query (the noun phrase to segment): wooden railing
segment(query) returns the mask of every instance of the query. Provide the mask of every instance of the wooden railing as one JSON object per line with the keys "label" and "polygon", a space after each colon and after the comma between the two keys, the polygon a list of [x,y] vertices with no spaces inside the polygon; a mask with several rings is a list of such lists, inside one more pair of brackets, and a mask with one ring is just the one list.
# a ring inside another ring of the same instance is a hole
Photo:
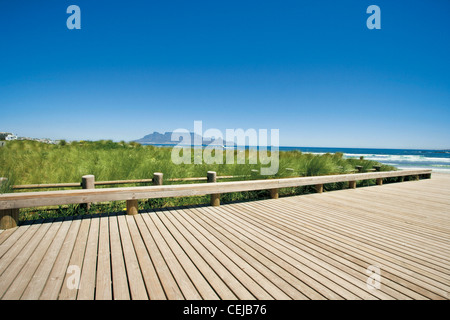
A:
{"label": "wooden railing", "polygon": [[[83,187],[83,182],[76,182],[72,183],[65,183],[43,184],[37,184],[17,185],[13,185],[12,188],[13,190],[28,189],[42,189],[65,188],[79,188]],[[100,181],[94,181],[95,186],[111,185],[126,184],[146,184],[153,183],[154,178],[149,179],[140,179],[122,180]],[[206,181],[208,177],[194,177],[190,178],[174,178],[168,179],[166,180],[172,182],[185,181]],[[244,176],[218,176],[217,179],[229,179],[242,177]]]}
{"label": "wooden railing", "polygon": [[[11,186],[11,189],[15,190],[34,189],[52,189],[75,188],[85,188],[84,183],[87,176],[83,176],[81,182],[64,183],[42,184],[37,184],[15,185]],[[116,185],[121,184],[153,184],[155,177],[148,179],[140,179],[122,180],[100,181],[95,181],[95,177],[93,181],[94,186]],[[208,177],[189,177],[185,178],[170,178],[165,181],[171,182],[188,181],[207,181]],[[249,176],[242,175],[234,176],[229,175],[225,176],[217,176],[216,179],[228,179],[248,177]],[[356,166],[355,170],[347,171],[349,173],[358,172],[362,172],[362,166]],[[373,168],[366,170],[370,172],[380,171],[380,166],[373,166]],[[285,168],[286,171],[292,174],[294,173],[294,169],[290,168]],[[252,175],[260,171],[257,170],[252,170]],[[0,178],[0,184],[5,178]]]}
{"label": "wooden railing", "polygon": [[406,170],[404,171],[380,171],[364,173],[343,174],[322,176],[302,177],[275,179],[251,180],[242,181],[216,182],[217,177],[215,172],[209,171],[206,178],[208,183],[163,185],[163,173],[155,173],[152,180],[153,186],[111,188],[94,189],[94,176],[84,176],[82,184],[85,189],[79,190],[69,190],[13,193],[0,194],[0,229],[6,229],[17,226],[20,208],[24,208],[73,204],[84,204],[88,207],[91,202],[121,201],[127,200],[127,214],[138,214],[138,199],[211,195],[211,205],[220,206],[220,194],[225,193],[261,190],[270,190],[271,198],[276,199],[280,188],[314,185],[317,192],[322,193],[324,184],[339,182],[349,182],[349,188],[356,188],[356,181],[376,179],[376,185],[381,185],[384,178],[400,177],[402,182],[404,177],[411,176],[415,179],[431,177],[432,170]]}

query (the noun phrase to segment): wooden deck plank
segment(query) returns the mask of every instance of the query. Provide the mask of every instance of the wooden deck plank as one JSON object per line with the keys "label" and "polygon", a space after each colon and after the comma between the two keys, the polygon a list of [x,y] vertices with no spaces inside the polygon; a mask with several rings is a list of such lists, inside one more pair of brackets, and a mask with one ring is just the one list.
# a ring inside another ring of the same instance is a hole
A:
{"label": "wooden deck plank", "polygon": [[218,249],[235,263],[241,269],[245,271],[246,275],[244,279],[247,283],[251,283],[252,285],[247,284],[247,288],[251,289],[253,294],[259,299],[265,299],[270,300],[274,299],[274,296],[284,299],[289,299],[289,297],[272,283],[262,274],[257,269],[264,266],[259,265],[253,265],[236,253],[235,248],[230,241],[214,231],[210,225],[206,224],[201,219],[201,215],[196,217],[197,210],[195,207],[188,210],[184,210],[190,218],[195,220],[197,224],[197,228],[200,224],[202,226],[201,230],[207,231],[204,235],[215,244]]}
{"label": "wooden deck plank", "polygon": [[[347,216],[348,217],[334,216],[340,211],[335,208],[327,208],[317,205],[315,207],[317,219],[321,219],[326,224],[337,226],[342,230],[353,233],[360,240],[364,242],[369,242],[372,244],[376,244],[394,253],[413,261],[420,263],[425,266],[429,265],[432,268],[427,270],[439,274],[448,272],[448,262],[441,258],[440,259],[430,253],[434,247],[428,246],[423,242],[417,239],[411,244],[404,238],[397,238],[391,233],[401,234],[396,230],[384,230],[373,225],[367,225],[367,221],[358,221],[357,217],[348,215],[351,210],[347,211]],[[303,201],[301,207],[308,207]],[[441,267],[440,271],[434,269]],[[424,249],[419,249],[420,246]],[[427,253],[427,248],[429,249]]]}
{"label": "wooden deck plank", "polygon": [[[382,196],[384,200],[393,200],[406,206],[414,206],[414,204],[418,204],[419,206],[423,206],[424,202],[416,200],[429,199],[433,200],[426,202],[428,207],[433,208],[440,209],[444,206],[448,205],[448,199],[445,198],[448,194],[437,196],[434,191],[422,188],[424,186],[421,184],[427,181],[421,181],[419,182],[414,182],[415,187],[401,184],[394,184],[371,188],[358,188],[353,190],[355,194],[366,195],[371,194],[375,197],[378,195]],[[409,197],[408,201],[403,200]],[[391,197],[392,194],[396,197]],[[436,214],[440,215],[437,211]]]}
{"label": "wooden deck plank", "polygon": [[210,232],[202,223],[197,221],[189,216],[189,212],[193,209],[191,208],[182,210],[182,215],[176,215],[176,217],[180,222],[189,227],[189,229],[193,231],[195,235],[221,263],[240,281],[255,298],[260,299],[272,299],[272,297],[262,286],[258,281],[252,278],[251,274],[252,268],[244,261],[238,258],[232,250],[226,246],[218,239],[217,239],[215,234]]}
{"label": "wooden deck plank", "polygon": [[[121,213],[98,217],[94,216],[75,217],[51,221],[36,221],[0,232],[0,299],[159,299],[244,299],[403,299],[450,299],[450,175],[433,175],[432,179],[391,184],[257,201],[223,204],[219,207],[201,206],[162,209],[130,216]],[[381,273],[381,287],[376,290],[367,288],[368,266],[379,266]],[[79,288],[72,288],[77,274],[70,271],[72,266],[78,267],[80,284]]]}
{"label": "wooden deck plank", "polygon": [[[356,211],[349,207],[345,209],[337,208],[331,203],[326,203],[327,198],[318,205],[314,205],[313,201],[309,204],[308,200],[303,201],[301,205],[304,210],[310,210],[310,208],[314,208],[318,210],[317,217],[327,219],[332,223],[339,223],[349,229],[363,232],[367,237],[382,243],[389,242],[392,248],[396,248],[403,245],[404,253],[410,256],[418,255],[419,256],[425,255],[437,262],[444,261],[445,255],[436,256],[436,248],[447,245],[441,241],[433,239],[429,239],[429,234],[417,234],[414,232],[408,232],[407,227],[412,228],[409,224],[405,226],[404,222],[397,224],[387,217],[382,219],[379,217],[374,218],[369,216],[361,215]],[[421,247],[416,247],[420,241]],[[292,202],[291,207],[297,205]],[[385,212],[389,211],[386,208]]]}
{"label": "wooden deck plank", "polygon": [[[390,222],[386,221],[379,221],[378,224],[382,228],[378,228],[375,226],[368,226],[366,221],[357,222],[358,217],[352,216],[353,220],[352,229],[357,231],[360,235],[372,243],[376,243],[394,252],[400,250],[400,255],[425,265],[431,265],[432,270],[433,269],[439,268],[441,273],[448,273],[448,259],[445,254],[438,256],[437,248],[441,249],[449,246],[442,243],[428,244],[426,242],[426,237],[422,236],[412,235],[401,237],[402,231],[397,228],[391,228],[383,225]],[[335,214],[339,215],[339,210],[334,208],[324,210],[324,212],[330,216]],[[339,223],[345,223],[346,218],[339,217],[338,218]],[[362,223],[364,226],[360,229]],[[348,212],[352,212],[351,208]],[[337,219],[333,217],[332,219]]]}
{"label": "wooden deck plank", "polygon": [[85,216],[81,221],[80,229],[79,229],[78,233],[69,262],[61,291],[58,299],[65,300],[75,300],[77,296],[80,283],[80,279],[88,238],[91,221],[91,219]]}
{"label": "wooden deck plank", "polygon": [[54,240],[43,258],[43,259],[24,292],[21,299],[28,300],[38,300],[50,275],[50,273],[63,244],[73,220],[74,219],[68,216],[62,223]]}
{"label": "wooden deck plank", "polygon": [[[36,227],[35,232],[29,232],[30,236],[26,238],[22,237],[21,238],[25,243],[24,245],[11,262],[2,273],[0,277],[0,298],[4,298],[3,297],[6,291],[16,278],[17,274],[24,268],[27,263],[29,259],[51,225],[51,223],[42,223],[44,224],[34,226]],[[11,252],[12,250],[8,251]]]}
{"label": "wooden deck plank", "polygon": [[16,232],[12,233],[10,237],[4,241],[0,248],[0,276],[6,269],[11,262],[14,261],[15,257],[19,254],[23,247],[27,244],[34,234],[39,227],[39,224],[35,224],[33,225],[27,225],[19,228]]}
{"label": "wooden deck plank", "polygon": [[[381,194],[397,196],[397,200],[399,195],[403,198],[405,195],[404,191],[407,191],[409,196],[411,196],[415,199],[419,199],[425,197],[433,201],[436,205],[442,206],[440,205],[446,205],[450,204],[450,200],[448,197],[450,194],[450,192],[443,192],[442,189],[436,189],[424,188],[421,184],[419,189],[417,186],[410,186],[406,185],[401,188],[397,186],[393,187],[392,185],[385,188],[378,188],[377,193]],[[370,191],[368,190],[360,190],[363,191]]]}
{"label": "wooden deck plank", "polygon": [[33,251],[33,252],[26,263],[21,270],[17,275],[12,283],[2,298],[4,300],[16,300],[20,299],[27,286],[31,280],[35,272],[38,268],[45,254],[50,246],[60,227],[63,221],[54,221],[49,227],[46,233],[38,243],[37,247]]}
{"label": "wooden deck plank", "polygon": [[[305,206],[309,205],[315,205],[329,209],[331,205],[334,212],[335,209],[335,216],[352,218],[353,217],[358,218],[357,225],[364,225],[372,230],[380,230],[384,231],[395,230],[395,234],[390,233],[393,239],[397,238],[402,240],[407,239],[420,239],[427,242],[433,247],[437,245],[441,245],[448,246],[445,237],[445,233],[433,231],[424,227],[418,222],[414,223],[411,219],[406,220],[407,216],[404,215],[397,218],[391,213],[394,209],[390,208],[385,208],[382,214],[376,214],[373,208],[367,208],[364,210],[353,205],[345,205],[345,200],[338,198],[329,196],[322,198],[319,204],[315,204],[314,198],[305,198],[303,202]],[[351,212],[351,217],[347,214]],[[413,230],[411,224],[415,226]]]}
{"label": "wooden deck plank", "polygon": [[151,216],[156,214],[151,212],[143,215],[144,220],[147,226],[165,261],[182,292],[185,298],[189,300],[201,300],[202,297],[184,269],[166,242],[163,235],[159,231],[154,221]]}
{"label": "wooden deck plank", "polygon": [[81,273],[80,278],[80,284],[79,289],[77,295],[77,300],[93,300],[95,296],[96,273],[97,265],[98,240],[99,238],[99,224],[100,220],[96,218],[91,219],[91,220],[84,257],[82,265]]}
{"label": "wooden deck plank", "polygon": [[128,279],[132,279],[132,281],[128,281],[131,299],[136,300],[147,300],[148,298],[146,288],[139,265],[138,261],[131,238],[130,233],[128,227],[127,221],[124,215],[119,215],[117,218],[118,220],[124,258],[127,274]]}
{"label": "wooden deck plank", "polygon": [[[32,254],[37,246],[44,236],[48,229],[51,225],[51,223],[44,223],[31,226],[35,227],[34,232],[29,232],[30,236],[25,238],[21,236],[21,240],[25,242],[20,251],[14,256],[14,260],[4,269],[0,276],[0,297],[1,299],[9,287],[13,282],[18,274],[26,264]],[[27,231],[31,231],[31,227],[30,229]],[[4,261],[3,259],[0,261]],[[12,250],[8,251],[11,252]]]}
{"label": "wooden deck plank", "polygon": [[[447,255],[443,253],[439,256],[439,250],[446,248],[448,251],[448,247],[439,241],[431,241],[435,243],[429,243],[427,235],[404,234],[404,230],[399,230],[398,226],[393,228],[385,223],[389,224],[389,221],[378,221],[378,225],[367,225],[367,221],[363,221],[356,225],[359,218],[354,216],[355,221],[351,228],[357,230],[359,235],[368,241],[372,241],[378,245],[389,249],[390,252],[396,252],[400,251],[401,256],[414,261],[423,265],[427,265],[433,269],[439,269],[440,273],[448,273],[447,266],[449,262]],[[347,220],[337,215],[334,219]],[[335,212],[339,215],[338,210],[332,209]],[[329,211],[329,209],[325,209],[324,212]],[[350,208],[349,212],[353,211]],[[358,229],[362,227],[364,229]]]}
{"label": "wooden deck plank", "polygon": [[185,228],[189,229],[189,233],[192,235],[191,239],[197,250],[202,250],[201,245],[206,250],[202,256],[214,261],[209,264],[214,265],[214,269],[219,273],[221,273],[221,266],[223,266],[223,273],[225,271],[224,280],[228,272],[231,278],[228,283],[238,297],[243,300],[254,300],[255,296],[251,292],[251,291],[260,289],[259,285],[246,275],[241,268],[240,268],[225,254],[216,247],[213,242],[210,241],[212,236],[208,236],[208,234],[200,232],[205,230],[199,230],[200,226],[195,224],[192,220],[186,220],[186,215],[183,209],[177,209],[173,215],[167,215],[177,223]]}
{"label": "wooden deck plank", "polygon": [[[254,250],[254,246],[249,245],[245,242],[246,236],[238,237],[239,235],[234,236],[235,232],[233,232],[222,223],[217,221],[216,213],[213,210],[217,208],[207,207],[199,207],[195,209],[198,218],[202,219],[202,223],[208,224],[215,232],[216,236],[238,255],[242,259],[251,265],[258,272],[259,280],[269,292],[274,295],[274,299],[306,299],[305,295],[301,293],[298,289],[302,284],[295,280],[291,277],[289,282],[284,277],[289,279],[289,275],[272,260],[264,255],[261,251]],[[291,282],[293,279],[294,283]],[[275,286],[275,291],[273,286]]]}
{"label": "wooden deck plank", "polygon": [[[305,240],[306,243],[313,243],[323,247],[325,249],[335,253],[339,253],[347,260],[359,264],[361,267],[366,268],[371,265],[375,264],[371,255],[364,255],[364,251],[350,246],[345,246],[341,243],[337,242],[332,238],[328,238],[326,234],[323,235],[317,232],[304,227],[300,226],[298,222],[293,222],[288,219],[274,215],[271,215],[267,218],[274,221],[276,228],[279,228],[280,224],[284,225],[287,231],[296,237],[300,237]],[[403,290],[401,287],[401,291],[406,291],[410,297],[418,298],[422,298],[425,296],[418,296],[416,292],[407,289]],[[400,283],[406,283],[400,278],[396,277],[392,279]],[[383,268],[383,275],[386,276],[392,275]],[[407,283],[409,287],[418,288],[414,283]]]}
{"label": "wooden deck plank", "polygon": [[[253,230],[253,238],[256,243],[260,242],[263,244],[273,244],[270,248],[279,247],[279,254],[288,257],[288,259],[295,258],[290,261],[301,261],[306,264],[310,267],[315,269],[324,276],[331,276],[326,282],[334,281],[339,283],[343,287],[362,298],[369,299],[379,298],[382,299],[390,299],[391,297],[383,294],[378,291],[371,292],[367,292],[365,278],[353,272],[341,271],[341,266],[337,266],[314,254],[310,253],[298,244],[286,241],[281,237],[279,229],[275,230],[274,234],[268,233],[262,227],[262,223],[260,219],[252,221],[242,219],[242,215],[236,216],[221,214],[224,219],[222,221],[228,220],[229,226],[239,226],[248,230]],[[243,207],[241,213],[246,211]]]}
{"label": "wooden deck plank", "polygon": [[95,299],[100,300],[112,300],[111,256],[110,248],[109,223],[109,216],[101,216],[99,224],[99,236],[97,258],[97,273],[96,282]]}
{"label": "wooden deck plank", "polygon": [[122,247],[121,240],[118,223],[117,217],[118,216],[114,215],[109,217],[110,244],[111,248],[111,270],[112,274],[113,296],[113,300],[130,300],[130,294],[128,285],[128,281]]}
{"label": "wooden deck plank", "polygon": [[[296,237],[301,237],[302,239],[306,239],[304,243],[314,243],[319,245],[322,243],[324,249],[325,249],[331,253],[335,251],[340,252],[335,249],[342,249],[340,248],[342,244],[332,238],[329,238],[327,233],[322,234],[314,229],[312,228],[308,228],[308,225],[302,223],[303,225],[294,219],[284,215],[277,216],[273,216],[267,217],[268,220],[272,220],[272,223],[275,223],[277,230],[280,224],[285,225],[284,229],[291,234]],[[348,249],[342,252],[343,256],[347,259],[352,260],[350,255],[354,255],[360,259],[365,259],[365,256],[358,255],[360,253],[364,253],[363,248],[365,247],[359,247],[357,246],[353,248],[356,251],[349,251]],[[362,265],[366,267],[373,263],[371,256],[366,256],[366,258],[371,258],[366,260]],[[257,212],[257,210],[252,210]]]}
{"label": "wooden deck plank", "polygon": [[[440,191],[436,191],[436,189],[432,189],[424,188],[423,184],[418,184],[416,182],[411,184],[405,183],[405,185],[392,187],[394,185],[387,186],[387,188],[382,187],[374,188],[370,192],[375,192],[381,195],[385,198],[389,199],[396,198],[397,200],[404,201],[403,197],[405,196],[404,191],[408,190],[408,196],[412,197],[407,201],[410,203],[415,203],[420,205],[424,204],[417,198],[422,198],[426,195],[433,200],[430,205],[435,208],[441,208],[444,206],[448,205],[450,201],[447,196],[450,194],[450,192],[444,192],[441,188]],[[360,193],[364,193],[369,192],[369,189],[365,188],[362,188],[357,191]],[[400,194],[402,197],[398,198]]]}
{"label": "wooden deck plank", "polygon": [[46,300],[54,300],[58,299],[61,289],[65,284],[63,283],[65,278],[69,263],[75,243],[78,232],[81,225],[81,219],[77,216],[72,222],[60,250],[44,288],[39,299]]}
{"label": "wooden deck plank", "polygon": [[[407,224],[403,223],[407,217],[403,217],[403,221],[395,221],[389,214],[393,209],[388,206],[383,209],[383,215],[370,215],[370,209],[358,208],[354,208],[350,205],[346,207],[341,206],[343,203],[337,205],[335,204],[341,200],[332,200],[331,197],[324,197],[320,203],[321,204],[315,204],[314,199],[310,198],[309,199],[305,198],[301,205],[307,210],[307,208],[316,207],[324,211],[328,211],[333,213],[331,218],[339,216],[350,221],[352,218],[357,220],[349,226],[356,227],[365,226],[361,229],[367,229],[367,231],[372,232],[374,227],[387,233],[391,230],[395,230],[396,234],[390,236],[402,239],[422,239],[427,240],[432,233],[431,231],[425,232],[418,232],[416,227],[412,230],[407,228],[412,226],[409,219]],[[437,238],[434,240],[429,240],[432,246],[439,245],[446,247],[448,247],[443,238],[441,239]],[[376,222],[371,225],[370,227],[371,222]]]}
{"label": "wooden deck plank", "polygon": [[[176,210],[168,210],[169,214],[166,214],[165,217],[173,226],[179,230],[179,233],[183,235],[189,244],[191,250],[195,249],[203,260],[216,272],[219,277],[230,289],[233,293],[233,295],[228,297],[228,299],[254,300],[253,296],[239,281],[208,249],[208,245],[200,241],[201,237],[197,231],[193,228],[187,229],[188,225],[184,225],[175,217],[183,213]],[[221,293],[221,290],[216,289],[222,299],[230,293]]]}
{"label": "wooden deck plank", "polygon": [[[160,220],[161,221],[183,250],[189,257],[192,261],[194,267],[198,268],[198,270],[213,289],[215,291],[213,299],[220,298],[220,299],[233,300],[237,298],[232,291],[231,291],[222,279],[197,251],[195,249],[188,241],[185,237],[189,237],[188,233],[183,234],[179,231],[168,217],[174,215],[169,211],[160,211],[157,215]],[[201,246],[197,248],[201,251]],[[188,231],[185,228],[184,231]]]}
{"label": "wooden deck plank", "polygon": [[[433,293],[438,290],[441,295],[445,295],[445,290],[440,290],[427,282],[436,282],[432,279],[426,278],[419,276],[414,272],[404,266],[395,259],[397,259],[393,254],[389,255],[380,248],[376,249],[368,244],[364,244],[355,239],[353,239],[351,234],[342,234],[338,229],[334,229],[320,223],[309,221],[306,216],[301,216],[297,214],[293,219],[293,224],[298,224],[299,220],[296,218],[301,217],[301,221],[302,225],[315,234],[324,237],[330,241],[336,241],[340,246],[344,246],[349,249],[355,249],[366,256],[370,256],[373,260],[373,261],[381,265],[386,269],[391,270],[390,268],[395,269],[398,274],[400,272],[403,278],[408,279],[413,283],[420,283],[425,292],[436,298],[439,298]],[[287,219],[292,218],[292,216],[288,215],[284,218]],[[438,283],[438,286],[443,285]]]}
{"label": "wooden deck plank", "polygon": [[[197,290],[201,295],[203,299],[212,300],[218,300],[219,298],[217,294],[205,278],[204,274],[199,271],[202,269],[201,261],[197,261],[198,263],[196,266],[191,259],[196,257],[189,255],[194,253],[192,252],[185,252],[173,235],[162,222],[158,212],[150,215],[151,218],[166,242],[184,270],[186,271]],[[177,239],[183,241],[180,237]]]}
{"label": "wooden deck plank", "polygon": [[[311,288],[301,280],[309,277],[306,275],[285,264],[282,260],[277,264],[267,256],[267,252],[264,254],[234,237],[228,233],[222,233],[221,239],[227,238],[238,246],[230,246],[237,253],[245,260],[250,262],[253,266],[258,267],[257,269],[263,277],[264,275],[281,289],[292,299],[300,300],[307,299],[324,299],[325,292],[321,294]],[[207,218],[213,213],[204,212],[200,217]],[[217,226],[213,220],[209,220],[211,227]],[[330,296],[334,298],[340,298],[337,296]],[[256,265],[253,261],[259,261]],[[280,262],[284,267],[280,267]],[[249,254],[249,255],[243,253],[245,252]],[[197,210],[201,210],[199,207]]]}
{"label": "wooden deck plank", "polygon": [[[330,197],[341,197],[345,201],[350,198],[351,198],[353,202],[361,208],[370,208],[373,210],[382,210],[388,208],[387,204],[390,204],[391,209],[396,208],[393,217],[405,218],[403,217],[407,215],[409,221],[419,224],[432,231],[440,232],[446,232],[449,230],[444,226],[440,225],[440,222],[445,221],[445,219],[439,219],[435,218],[427,221],[421,221],[424,215],[423,206],[419,209],[416,205],[412,205],[408,202],[403,204],[393,199],[389,202],[388,199],[384,199],[382,203],[375,201],[371,195],[363,194],[356,192],[352,194],[344,194],[337,191],[335,195],[330,193]],[[443,209],[437,209],[433,215],[437,215]],[[426,204],[428,199],[423,199]],[[429,211],[430,207],[425,206]]]}
{"label": "wooden deck plank", "polygon": [[[367,281],[367,276],[366,272],[367,264],[366,262],[349,256],[344,252],[339,252],[338,250],[334,250],[326,243],[322,243],[310,237],[303,232],[297,232],[283,226],[278,223],[269,217],[264,217],[262,214],[259,218],[259,227],[267,233],[275,235],[281,239],[296,246],[299,250],[307,252],[312,255],[316,256],[330,264],[331,264],[358,278],[363,281]],[[253,212],[258,212],[258,210],[252,207],[250,208],[240,210],[240,215],[238,216],[246,221],[252,222],[254,219]],[[388,295],[398,297],[402,299],[408,299],[408,296],[397,291],[392,290],[383,286],[380,291],[386,292]],[[424,298],[420,296],[415,296],[415,298]]]}
{"label": "wooden deck plank", "polygon": [[[401,259],[394,254],[396,253],[395,251],[393,252],[384,251],[384,254],[389,257],[390,257],[391,260],[396,259]],[[351,238],[353,241],[357,241],[361,244],[360,240],[362,240],[356,236],[353,236],[353,233]],[[404,261],[406,261],[410,263],[413,263],[405,258],[401,260]],[[376,251],[381,252],[381,247],[379,248],[377,248]],[[372,249],[375,249],[377,247],[372,247]],[[326,228],[327,228],[327,226],[323,227]],[[330,229],[332,228],[330,227],[329,227]],[[418,271],[418,270],[419,269],[415,270]],[[424,272],[423,270],[422,272]]]}
{"label": "wooden deck plank", "polygon": [[148,294],[148,298],[154,300],[165,300],[166,296],[163,289],[152,261],[146,247],[140,234],[136,222],[135,217],[127,215],[126,218],[130,233],[139,263],[144,281],[147,289]]}
{"label": "wooden deck plank", "polygon": [[135,215],[135,220],[145,245],[155,268],[157,274],[162,286],[167,299],[172,300],[180,300],[184,299],[183,294],[176,281],[161,253],[148,228],[143,218],[146,214]]}
{"label": "wooden deck plank", "polygon": [[[355,291],[361,291],[349,283],[344,281],[337,281],[341,284],[335,282],[326,276],[328,272],[322,266],[314,264],[311,258],[308,260],[305,256],[299,257],[295,257],[297,248],[293,246],[289,249],[287,244],[281,245],[274,240],[274,237],[259,233],[259,220],[255,220],[256,225],[246,223],[242,220],[236,221],[234,216],[231,217],[225,213],[222,216],[223,210],[217,216],[219,224],[228,226],[227,229],[235,231],[230,236],[234,237],[234,234],[238,235],[239,242],[246,243],[245,250],[247,251],[253,248],[257,249],[260,253],[270,257],[272,261],[278,261],[281,259],[282,264],[289,263],[298,267],[300,260],[304,268],[309,274],[313,274],[315,279],[319,280],[323,284],[337,294],[348,299],[360,299],[355,293]],[[360,295],[373,299],[374,297],[363,290]],[[267,250],[268,245],[271,249]],[[213,211],[215,208],[211,208]]]}
{"label": "wooden deck plank", "polygon": [[[3,247],[3,243],[7,240],[11,238],[11,235],[20,229],[22,229],[23,228],[15,227],[14,228],[6,229],[7,230],[0,229],[0,258],[3,254],[1,253],[5,251],[2,250],[7,250],[7,247]],[[20,230],[23,232],[26,230]],[[20,233],[19,231],[18,233]]]}
{"label": "wooden deck plank", "polygon": [[[421,219],[411,219],[408,213],[403,213],[395,212],[396,210],[392,208],[383,207],[377,207],[375,208],[369,205],[366,206],[364,202],[359,202],[359,200],[357,205],[355,199],[350,202],[344,198],[339,197],[331,194],[329,198],[334,200],[334,207],[347,211],[347,210],[356,212],[365,217],[369,221],[374,220],[379,227],[384,227],[385,224],[389,227],[394,227],[397,229],[404,230],[411,236],[417,235],[438,243],[445,245],[447,233],[444,229],[438,230],[431,228],[421,221],[425,220],[427,216],[422,216]],[[321,199],[324,203],[329,199]],[[384,222],[380,226],[379,223],[380,220]]]}

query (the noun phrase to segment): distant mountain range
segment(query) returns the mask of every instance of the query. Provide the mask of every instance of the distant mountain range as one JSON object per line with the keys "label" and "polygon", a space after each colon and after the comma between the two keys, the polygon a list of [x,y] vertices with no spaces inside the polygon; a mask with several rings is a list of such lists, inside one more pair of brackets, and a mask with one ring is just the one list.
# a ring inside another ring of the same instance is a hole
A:
{"label": "distant mountain range", "polygon": [[[180,137],[178,141],[172,141],[172,136],[173,132],[164,132],[166,133],[153,132],[153,133],[146,135],[142,138],[134,141],[144,145],[159,144],[176,145],[180,143],[183,137]],[[214,145],[225,146],[226,142],[221,138],[215,139],[207,139],[192,132],[190,132],[191,138],[190,144],[193,145],[195,141],[202,141],[202,145]],[[229,143],[229,145],[234,145],[234,143]],[[189,145],[189,140],[188,143]]]}

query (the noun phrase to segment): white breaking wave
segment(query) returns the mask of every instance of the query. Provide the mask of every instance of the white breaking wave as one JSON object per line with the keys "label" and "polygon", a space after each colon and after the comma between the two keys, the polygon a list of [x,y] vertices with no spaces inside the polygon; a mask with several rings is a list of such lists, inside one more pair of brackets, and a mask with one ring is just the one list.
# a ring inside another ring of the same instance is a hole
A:
{"label": "white breaking wave", "polygon": [[[435,172],[444,173],[450,174],[450,158],[427,157],[420,155],[400,155],[378,154],[356,154],[344,153],[344,157],[348,159],[351,158],[358,159],[362,156],[366,160],[371,160],[379,162],[385,164],[394,166],[400,170],[417,169],[431,169]],[[321,155],[326,154],[317,152],[311,154]]]}
{"label": "white breaking wave", "polygon": [[437,163],[441,164],[443,163],[450,164],[450,158],[425,157],[420,155],[398,155],[376,154],[343,154],[347,158],[358,158],[362,156],[367,160],[372,160],[381,162],[386,161],[400,163]]}
{"label": "white breaking wave", "polygon": [[[426,157],[419,155],[399,155],[377,154],[352,154],[344,153],[344,158],[353,158],[358,159],[362,156],[366,160],[372,160],[381,162],[385,161],[389,161],[389,164],[412,163],[446,163],[441,165],[444,166],[447,164],[450,165],[450,158]],[[322,152],[311,152],[311,154],[320,155],[327,154]]]}

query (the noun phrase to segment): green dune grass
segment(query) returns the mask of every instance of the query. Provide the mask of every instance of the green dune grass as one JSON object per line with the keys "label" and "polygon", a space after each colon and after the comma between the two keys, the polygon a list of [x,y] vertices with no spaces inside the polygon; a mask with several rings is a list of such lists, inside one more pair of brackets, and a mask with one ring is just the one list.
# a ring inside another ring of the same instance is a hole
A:
{"label": "green dune grass", "polygon": [[[241,177],[221,181],[279,178],[294,176],[311,176],[349,173],[358,165],[363,167],[364,172],[376,165],[381,165],[381,170],[395,170],[393,166],[382,165],[374,161],[355,159],[345,159],[341,153],[317,155],[295,151],[280,151],[279,156],[279,169],[276,175],[268,176],[259,175],[253,171],[261,169],[262,164],[229,164],[224,159],[224,164],[174,164],[171,160],[172,148],[149,146],[144,146],[137,143],[115,142],[108,140],[99,141],[82,141],[68,143],[64,141],[57,146],[33,141],[10,141],[0,149],[0,177],[8,177],[8,182],[1,185],[0,193],[13,192],[12,185],[80,182],[82,175],[94,174],[96,181],[142,179],[151,179],[154,172],[162,172],[164,176],[164,184],[187,183],[193,182],[171,182],[166,180],[172,178],[206,177],[207,171],[216,171],[218,176],[228,175]],[[79,205],[69,205],[56,208],[21,209],[21,220],[47,217],[54,217],[83,214],[85,213]],[[186,205],[204,204],[209,203],[209,196],[200,196],[196,197],[186,197],[143,200],[139,202],[140,209],[147,209]],[[269,195],[267,190],[224,194],[221,198],[221,203],[267,198]],[[102,204],[93,204],[89,213],[103,213],[121,211],[125,208],[124,200]],[[300,194],[314,192],[311,187],[280,189],[280,196]],[[346,183],[336,183],[323,186],[326,191],[344,188]],[[374,182],[364,180],[363,184],[369,184]],[[14,190],[14,192],[24,192],[21,190]]]}

